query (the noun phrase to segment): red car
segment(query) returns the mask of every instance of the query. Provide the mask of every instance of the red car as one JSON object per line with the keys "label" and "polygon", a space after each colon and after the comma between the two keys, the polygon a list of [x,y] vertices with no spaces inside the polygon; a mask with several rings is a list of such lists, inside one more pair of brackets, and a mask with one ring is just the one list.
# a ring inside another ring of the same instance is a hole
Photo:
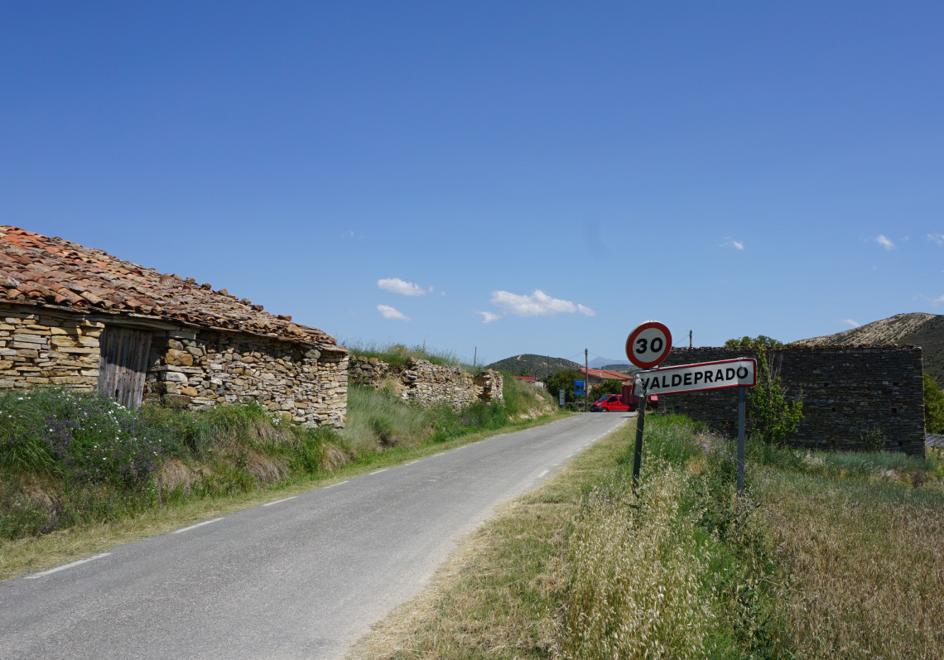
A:
{"label": "red car", "polygon": [[614,394],[610,394],[602,397],[592,404],[591,410],[595,412],[601,411],[610,412],[627,412],[631,411],[631,407],[625,403],[620,395]]}

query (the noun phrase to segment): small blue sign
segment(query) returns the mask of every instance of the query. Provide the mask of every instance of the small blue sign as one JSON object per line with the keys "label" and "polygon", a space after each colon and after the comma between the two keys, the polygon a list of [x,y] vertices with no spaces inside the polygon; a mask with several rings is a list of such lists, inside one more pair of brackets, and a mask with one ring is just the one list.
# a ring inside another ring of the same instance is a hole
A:
{"label": "small blue sign", "polygon": [[578,396],[585,394],[585,380],[575,380],[574,387],[575,395]]}

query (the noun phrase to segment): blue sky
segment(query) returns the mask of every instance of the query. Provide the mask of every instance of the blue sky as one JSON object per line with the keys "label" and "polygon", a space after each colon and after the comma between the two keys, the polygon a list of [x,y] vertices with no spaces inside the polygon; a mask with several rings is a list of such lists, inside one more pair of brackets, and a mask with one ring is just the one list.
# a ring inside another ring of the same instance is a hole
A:
{"label": "blue sky", "polygon": [[97,3],[9,2],[0,5],[0,212],[1,222],[71,239],[140,263],[206,281],[350,341],[423,343],[471,359],[474,346],[487,362],[520,352],[620,357],[627,332],[644,319],[662,319],[680,339],[691,327],[697,345],[716,344],[731,336],[763,333],[786,340],[824,334],[907,310],[941,312],[944,307],[944,50],[942,3],[794,2],[650,3],[450,2],[398,3]]}

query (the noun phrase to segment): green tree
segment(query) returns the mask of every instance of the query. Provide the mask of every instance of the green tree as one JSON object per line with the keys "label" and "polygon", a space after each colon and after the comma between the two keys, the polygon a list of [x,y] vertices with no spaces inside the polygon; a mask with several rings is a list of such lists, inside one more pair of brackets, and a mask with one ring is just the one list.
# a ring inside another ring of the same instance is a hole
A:
{"label": "green tree", "polygon": [[924,373],[923,377],[924,393],[926,432],[938,434],[944,433],[944,393],[941,388],[929,373]]}
{"label": "green tree", "polygon": [[565,402],[571,402],[575,401],[574,386],[575,381],[583,378],[583,374],[574,369],[570,369],[557,372],[546,379],[545,384],[547,391],[551,393],[556,400],[560,390],[564,390],[565,394]]}
{"label": "green tree", "polygon": [[623,382],[615,379],[608,379],[592,385],[591,396],[593,400],[597,399],[602,396],[610,394],[620,394],[622,391]]}
{"label": "green tree", "polygon": [[770,351],[783,345],[781,341],[762,335],[755,338],[745,337],[729,340],[724,344],[728,348],[741,348],[746,352],[753,353],[757,360],[758,370],[756,386],[748,390],[748,411],[751,434],[769,443],[777,444],[796,431],[802,418],[802,401],[788,399],[782,384],[779,369]]}

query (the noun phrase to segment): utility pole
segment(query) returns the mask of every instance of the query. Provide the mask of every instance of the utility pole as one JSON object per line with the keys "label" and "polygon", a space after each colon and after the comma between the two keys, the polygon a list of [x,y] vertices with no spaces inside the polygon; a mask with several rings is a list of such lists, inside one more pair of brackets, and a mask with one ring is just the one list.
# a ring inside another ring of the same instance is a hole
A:
{"label": "utility pole", "polygon": [[689,335],[689,349],[692,349],[693,346],[692,343],[693,332],[690,328]]}
{"label": "utility pole", "polygon": [[589,381],[588,358],[588,350],[586,347],[585,350],[585,412],[589,412],[589,393],[590,385]]}
{"label": "utility pole", "polygon": [[474,369],[477,365],[477,346],[475,346],[474,349],[473,367]]}

